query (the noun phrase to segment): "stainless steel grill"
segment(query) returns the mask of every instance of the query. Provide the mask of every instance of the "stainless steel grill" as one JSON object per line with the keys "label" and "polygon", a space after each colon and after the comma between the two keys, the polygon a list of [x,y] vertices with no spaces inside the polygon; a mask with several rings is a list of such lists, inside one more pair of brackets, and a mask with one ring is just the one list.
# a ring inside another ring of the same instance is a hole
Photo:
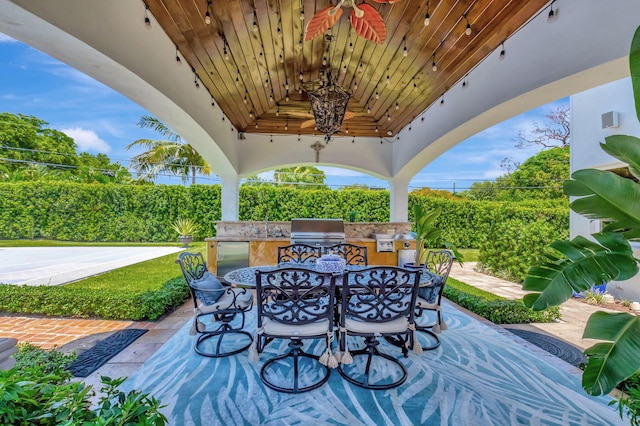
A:
{"label": "stainless steel grill", "polygon": [[296,243],[300,243],[323,247],[327,247],[336,244],[345,242],[345,238],[344,223],[342,219],[291,219],[291,231],[290,238],[292,244]]}

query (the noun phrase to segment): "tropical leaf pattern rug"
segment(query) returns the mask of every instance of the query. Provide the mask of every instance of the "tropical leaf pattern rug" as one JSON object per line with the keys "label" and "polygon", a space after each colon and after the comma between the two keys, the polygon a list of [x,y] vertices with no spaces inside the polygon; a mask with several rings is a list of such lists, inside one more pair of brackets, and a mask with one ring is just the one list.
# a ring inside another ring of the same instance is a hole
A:
{"label": "tropical leaf pattern rug", "polygon": [[[532,345],[516,343],[519,339],[498,327],[482,323],[444,302],[445,317],[449,328],[440,335],[442,344],[438,349],[403,358],[398,348],[383,341],[378,349],[401,359],[408,371],[408,380],[398,388],[384,391],[366,390],[350,384],[334,369],[327,384],[316,390],[295,395],[276,392],[266,387],[260,380],[260,369],[265,359],[287,350],[286,342],[275,341],[268,345],[259,362],[249,362],[247,351],[235,356],[218,359],[201,357],[192,350],[196,337],[189,335],[190,321],[122,385],[125,390],[136,389],[150,393],[167,405],[163,410],[172,425],[310,425],[493,425],[626,425],[613,407],[608,407],[609,397],[590,397],[581,388],[579,374],[571,373],[572,366],[554,358]],[[255,329],[255,309],[248,316],[247,329]],[[311,347],[319,356],[322,352],[323,344]]]}

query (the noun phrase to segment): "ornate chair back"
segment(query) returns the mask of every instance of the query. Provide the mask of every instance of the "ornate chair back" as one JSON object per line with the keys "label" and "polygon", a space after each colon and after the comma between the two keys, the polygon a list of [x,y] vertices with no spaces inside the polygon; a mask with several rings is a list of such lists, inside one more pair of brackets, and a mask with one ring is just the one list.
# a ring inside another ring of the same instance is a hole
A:
{"label": "ornate chair back", "polygon": [[336,244],[326,248],[325,251],[327,253],[333,253],[338,255],[345,260],[347,265],[356,265],[367,266],[368,264],[367,247],[346,243]]}
{"label": "ornate chair back", "polygon": [[298,243],[285,246],[278,247],[278,263],[289,262],[287,263],[302,264],[308,264],[315,263],[316,260],[322,256],[322,248],[304,244]]}
{"label": "ornate chair back", "polygon": [[[333,326],[335,290],[335,279],[333,275],[299,267],[282,267],[274,270],[256,272],[256,294],[258,307],[257,324],[257,334],[254,339],[254,346],[250,351],[250,358],[255,361],[268,343],[277,338],[289,339],[289,350],[285,353],[271,358],[261,367],[261,379],[266,386],[278,391],[290,393],[298,393],[318,388],[328,380],[331,368],[337,367],[337,362],[331,348],[334,337]],[[303,349],[302,339],[326,339],[326,350],[322,356],[316,355]],[[308,368],[302,367],[303,363],[302,359],[311,364]],[[305,368],[305,374],[301,375],[299,369]]]}

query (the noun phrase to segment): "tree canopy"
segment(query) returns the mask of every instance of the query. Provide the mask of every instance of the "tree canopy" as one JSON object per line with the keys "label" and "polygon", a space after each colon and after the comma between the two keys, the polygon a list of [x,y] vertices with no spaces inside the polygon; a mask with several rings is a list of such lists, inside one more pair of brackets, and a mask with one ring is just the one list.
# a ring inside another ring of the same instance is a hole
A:
{"label": "tree canopy", "polygon": [[497,178],[495,182],[475,182],[465,194],[469,198],[477,200],[517,201],[539,199],[567,199],[561,187],[563,182],[570,177],[569,152],[569,146],[553,148],[541,151],[517,167],[513,172]]}
{"label": "tree canopy", "polygon": [[294,167],[284,168],[278,169],[274,171],[274,181],[278,186],[282,186],[301,189],[329,189],[325,182],[325,173],[321,170],[312,166],[296,166]]}
{"label": "tree canopy", "polygon": [[197,174],[211,175],[212,169],[204,158],[190,145],[182,140],[179,135],[155,117],[145,116],[141,117],[137,125],[142,128],[148,128],[154,130],[167,139],[161,140],[139,139],[126,146],[127,150],[136,147],[145,147],[146,151],[132,157],[132,167],[139,173],[138,179],[144,181],[153,181],[161,173],[167,173],[180,176],[185,184],[190,176],[192,185],[196,183]]}
{"label": "tree canopy", "polygon": [[77,153],[77,145],[71,137],[60,131],[48,128],[48,123],[34,116],[4,112],[0,114],[0,180],[13,182],[29,180],[66,180],[87,183],[107,183],[112,182],[123,183],[131,181],[131,176],[127,169],[118,163],[112,163],[108,156],[101,154],[94,155],[86,152]]}

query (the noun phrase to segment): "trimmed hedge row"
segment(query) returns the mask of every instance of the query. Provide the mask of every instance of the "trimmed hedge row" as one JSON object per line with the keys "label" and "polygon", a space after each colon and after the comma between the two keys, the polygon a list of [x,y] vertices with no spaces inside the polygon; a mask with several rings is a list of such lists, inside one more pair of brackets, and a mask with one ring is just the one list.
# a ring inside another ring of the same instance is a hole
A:
{"label": "trimmed hedge row", "polygon": [[80,317],[84,318],[97,317],[107,319],[130,320],[154,320],[183,303],[189,296],[189,291],[183,277],[170,279],[158,290],[139,292],[123,289],[111,289],[99,290],[87,288],[60,286],[28,286],[0,285],[0,312],[38,314],[50,316]]}
{"label": "trimmed hedge row", "polygon": [[472,312],[496,324],[515,324],[541,322],[544,323],[553,322],[561,317],[558,306],[547,308],[541,311],[535,311],[525,306],[522,300],[488,300],[478,296],[466,293],[452,287],[446,286],[443,293],[446,298]]}
{"label": "trimmed hedge row", "polygon": [[[189,187],[160,185],[97,185],[56,182],[26,182],[22,183],[0,183],[0,239],[38,238],[79,241],[174,241],[177,235],[169,225],[179,217],[193,218],[199,225],[195,240],[215,235],[215,222],[221,219],[221,187],[217,185],[193,185]],[[239,219],[261,221],[267,216],[273,221],[285,221],[298,217],[335,217],[347,220],[354,211],[358,222],[384,222],[389,220],[390,203],[389,190],[304,190],[266,186],[245,186],[240,189]],[[413,220],[412,205],[418,202],[427,209],[440,208],[443,213],[435,224],[443,230],[442,239],[461,247],[478,248],[497,223],[518,220],[525,224],[542,221],[559,230],[568,230],[568,206],[566,202],[552,203],[543,201],[516,203],[457,200],[409,194],[409,221]]]}

